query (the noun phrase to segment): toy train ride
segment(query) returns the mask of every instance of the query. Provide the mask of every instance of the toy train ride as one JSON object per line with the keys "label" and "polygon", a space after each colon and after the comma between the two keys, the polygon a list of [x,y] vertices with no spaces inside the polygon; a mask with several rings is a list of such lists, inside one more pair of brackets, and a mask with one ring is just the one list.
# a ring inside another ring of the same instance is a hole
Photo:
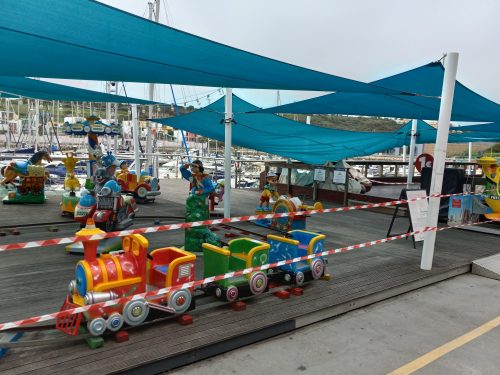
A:
{"label": "toy train ride", "polygon": [[[196,255],[174,247],[158,248],[148,254],[148,240],[141,235],[133,234],[122,238],[122,250],[96,256],[98,240],[83,241],[85,258],[77,263],[75,271],[75,279],[70,282],[66,299],[60,312],[70,309],[173,286],[179,286],[195,280]],[[240,238],[232,240],[227,248],[218,247],[207,243],[203,245],[203,274],[205,278],[300,256],[316,254],[323,250],[325,236],[317,233],[295,230],[288,233],[288,237],[269,235],[267,243],[249,238]],[[119,303],[107,307],[92,309],[76,314],[60,314],[56,321],[56,328],[68,334],[76,336],[81,330],[81,324],[85,322],[88,332],[93,336],[102,336],[106,331],[117,332],[125,325],[138,326],[145,322],[152,310],[164,314],[178,315],[195,308],[194,288],[180,288],[168,293],[148,298],[129,299],[126,303]],[[242,296],[261,294],[269,289],[269,279],[275,278],[300,285],[306,280],[320,279],[325,273],[326,258],[319,256],[307,261],[294,263],[270,270],[263,270],[212,282],[204,285],[199,289],[207,295],[213,295],[225,301],[232,302]],[[76,236],[86,236],[103,233],[90,218],[85,228],[77,232]]]}

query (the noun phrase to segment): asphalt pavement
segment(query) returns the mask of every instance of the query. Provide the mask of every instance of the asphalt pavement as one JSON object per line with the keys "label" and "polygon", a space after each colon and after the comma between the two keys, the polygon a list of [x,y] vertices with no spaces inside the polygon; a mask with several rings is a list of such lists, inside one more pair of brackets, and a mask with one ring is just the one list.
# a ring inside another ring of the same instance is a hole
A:
{"label": "asphalt pavement", "polygon": [[470,274],[466,274],[343,315],[339,317],[314,324],[284,335],[232,351],[170,372],[174,374],[201,374],[205,375],[244,374],[371,374],[407,374],[412,373],[433,375],[464,374],[500,375],[500,281],[484,278]]}

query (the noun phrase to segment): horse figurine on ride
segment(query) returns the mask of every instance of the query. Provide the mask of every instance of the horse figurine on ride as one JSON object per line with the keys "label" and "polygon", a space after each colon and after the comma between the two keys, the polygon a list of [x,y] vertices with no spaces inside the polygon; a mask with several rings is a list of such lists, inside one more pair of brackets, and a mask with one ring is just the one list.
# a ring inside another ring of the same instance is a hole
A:
{"label": "horse figurine on ride", "polygon": [[12,183],[18,177],[26,176],[28,173],[28,166],[33,165],[41,165],[43,159],[47,161],[47,162],[51,162],[52,160],[48,152],[43,150],[40,150],[33,155],[30,159],[23,161],[12,161],[9,166],[5,166],[0,170],[0,174],[4,177],[0,182],[0,185],[6,185]]}

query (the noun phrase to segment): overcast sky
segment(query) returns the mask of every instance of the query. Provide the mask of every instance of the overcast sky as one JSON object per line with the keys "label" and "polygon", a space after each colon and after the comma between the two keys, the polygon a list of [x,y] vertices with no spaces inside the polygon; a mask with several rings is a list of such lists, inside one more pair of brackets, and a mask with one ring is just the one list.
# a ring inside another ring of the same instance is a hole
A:
{"label": "overcast sky", "polygon": [[[161,0],[160,22],[197,35],[265,56],[328,73],[367,82],[404,71],[440,59],[445,52],[460,52],[457,79],[473,90],[500,104],[500,0],[425,0],[413,1],[391,0],[251,0]],[[236,94],[260,106],[271,106],[276,104],[276,91],[254,90],[235,90]],[[148,0],[102,0],[102,2],[140,16],[147,17]],[[175,86],[175,92],[179,102],[191,100],[191,104],[198,105],[194,99],[200,95],[200,105],[206,105],[209,88],[194,88]],[[281,92],[282,103],[290,102],[317,95],[318,93]],[[127,95],[146,98],[147,92],[144,84],[127,84]],[[169,88],[160,84],[154,99],[171,103]],[[100,90],[105,89],[103,83],[76,81],[70,82],[81,87]],[[211,100],[218,98],[219,94],[212,94]]]}

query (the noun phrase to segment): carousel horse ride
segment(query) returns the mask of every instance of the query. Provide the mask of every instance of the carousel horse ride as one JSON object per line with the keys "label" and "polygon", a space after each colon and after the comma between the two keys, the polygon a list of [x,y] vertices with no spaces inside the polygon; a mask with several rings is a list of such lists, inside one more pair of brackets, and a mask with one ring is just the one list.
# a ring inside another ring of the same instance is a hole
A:
{"label": "carousel horse ride", "polygon": [[500,183],[500,161],[495,158],[491,157],[483,157],[478,160],[478,164],[480,164],[484,174],[486,181],[485,187],[484,198],[486,203],[491,209],[494,212],[485,214],[485,217],[490,220],[500,221],[500,191],[499,187]]}
{"label": "carousel horse ride", "polygon": [[120,166],[121,170],[116,173],[116,179],[120,186],[123,194],[133,195],[137,202],[140,203],[152,202],[155,200],[155,196],[160,195],[160,188],[158,178],[150,176],[145,171],[141,172],[139,179],[136,173],[129,171],[128,166],[126,161],[121,161]]}
{"label": "carousel horse ride", "polygon": [[[45,181],[48,177],[42,165],[43,160],[49,162],[53,161],[47,151],[42,150],[35,153],[30,159],[22,161],[13,161],[8,165],[1,168],[0,173],[3,177],[0,183],[3,186],[14,186],[15,190],[10,190],[7,195],[3,200],[3,203],[45,203],[45,198],[44,189]],[[15,183],[16,177],[20,179],[19,185]]]}

